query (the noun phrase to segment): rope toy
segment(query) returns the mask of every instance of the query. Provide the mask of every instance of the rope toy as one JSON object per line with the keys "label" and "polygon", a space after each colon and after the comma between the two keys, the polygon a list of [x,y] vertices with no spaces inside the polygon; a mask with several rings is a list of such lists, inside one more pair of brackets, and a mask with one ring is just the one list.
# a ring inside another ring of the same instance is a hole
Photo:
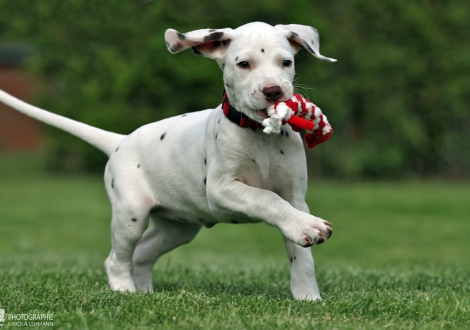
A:
{"label": "rope toy", "polygon": [[277,102],[266,109],[269,117],[263,120],[262,124],[264,128],[263,130],[266,134],[277,133],[281,133],[281,126],[285,124],[289,124],[295,132],[299,132],[303,129],[307,131],[304,137],[304,140],[308,148],[313,148],[317,145],[329,139],[333,130],[326,117],[322,112],[321,109],[308,100],[303,97],[299,94],[293,94],[292,98],[284,102]]}

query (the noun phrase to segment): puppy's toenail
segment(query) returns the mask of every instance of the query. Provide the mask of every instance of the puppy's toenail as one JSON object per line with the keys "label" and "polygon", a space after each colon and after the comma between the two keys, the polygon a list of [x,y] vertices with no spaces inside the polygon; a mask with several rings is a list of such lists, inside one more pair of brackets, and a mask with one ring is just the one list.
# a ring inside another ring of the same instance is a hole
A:
{"label": "puppy's toenail", "polygon": [[309,247],[313,245],[312,241],[309,237],[305,237],[305,247]]}
{"label": "puppy's toenail", "polygon": [[329,239],[332,235],[332,229],[328,228],[327,227],[328,237]]}

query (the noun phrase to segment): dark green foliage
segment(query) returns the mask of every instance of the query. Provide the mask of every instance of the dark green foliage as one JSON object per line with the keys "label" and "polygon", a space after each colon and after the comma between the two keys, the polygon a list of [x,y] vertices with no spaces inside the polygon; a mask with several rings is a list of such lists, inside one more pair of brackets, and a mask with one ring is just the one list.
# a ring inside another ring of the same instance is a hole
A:
{"label": "dark green foliage", "polygon": [[339,40],[328,40],[328,46],[333,42],[331,53],[340,59],[322,78],[326,83],[318,93],[318,98],[329,107],[324,109],[336,128],[337,138],[324,150],[334,155],[321,157],[331,174],[339,172],[349,176],[387,176],[411,172],[419,174],[458,174],[451,171],[469,169],[468,159],[461,155],[469,146],[468,134],[464,132],[470,127],[468,106],[470,102],[470,63],[466,60],[470,47],[470,22],[465,18],[470,12],[469,5],[461,1],[442,2],[422,1],[412,3],[405,1],[384,2],[354,1],[330,7],[328,17],[335,17],[336,22],[327,29],[331,37]]}
{"label": "dark green foliage", "polygon": [[[193,55],[190,51],[175,56],[167,52],[163,38],[164,29],[171,27],[183,32],[201,28],[235,27],[251,21],[264,21],[271,24],[294,23],[312,25],[319,29],[323,54],[338,59],[338,63],[324,63],[301,51],[297,59],[298,84],[310,86],[306,96],[321,107],[336,130],[331,140],[309,153],[314,173],[347,177],[393,177],[407,175],[462,175],[470,170],[469,142],[470,66],[468,59],[470,48],[470,7],[465,0],[454,0],[443,2],[426,0],[381,2],[366,0],[332,2],[312,1],[206,1],[202,2],[126,0],[94,1],[61,1],[18,0],[0,2],[0,43],[29,42],[37,46],[37,52],[30,64],[42,81],[50,82],[38,101],[39,105],[58,113],[116,132],[127,133],[144,124],[173,115],[218,106],[223,88],[220,69],[214,62]],[[101,169],[106,158],[92,148],[63,133],[51,129],[48,147],[50,167],[58,169]]]}

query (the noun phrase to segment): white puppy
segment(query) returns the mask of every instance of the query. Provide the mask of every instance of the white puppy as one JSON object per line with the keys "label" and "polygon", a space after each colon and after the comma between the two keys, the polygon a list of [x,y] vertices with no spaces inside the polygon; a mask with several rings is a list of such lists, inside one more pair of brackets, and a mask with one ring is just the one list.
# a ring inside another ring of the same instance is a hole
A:
{"label": "white puppy", "polygon": [[[296,299],[320,299],[310,246],[324,242],[332,233],[329,223],[310,214],[305,199],[307,184],[306,158],[301,137],[288,126],[282,127],[280,134],[264,134],[259,124],[267,117],[266,108],[275,102],[289,99],[293,95],[294,55],[302,47],[318,58],[329,61],[336,61],[319,54],[319,35],[313,27],[298,25],[270,25],[258,22],[244,25],[236,29],[204,29],[183,34],[171,29],[166,31],[165,38],[169,51],[175,53],[191,47],[194,52],[216,60],[223,71],[227,102],[216,108],[170,118],[144,126],[126,136],[105,131],[48,112],[22,102],[0,90],[0,100],[25,114],[78,136],[109,155],[109,161],[105,170],[105,184],[112,206],[112,250],[105,263],[111,289],[122,291],[152,291],[152,268],[159,257],[194,238],[202,226],[210,227],[218,223],[244,223],[263,222],[278,227],[284,236],[291,267],[291,292]],[[145,231],[150,220],[153,225]]]}

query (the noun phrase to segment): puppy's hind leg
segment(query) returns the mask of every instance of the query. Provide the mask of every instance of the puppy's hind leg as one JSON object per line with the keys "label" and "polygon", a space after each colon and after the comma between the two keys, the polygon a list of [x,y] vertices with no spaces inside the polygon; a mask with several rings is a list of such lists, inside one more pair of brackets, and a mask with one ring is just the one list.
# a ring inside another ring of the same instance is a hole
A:
{"label": "puppy's hind leg", "polygon": [[108,257],[105,262],[105,266],[107,273],[109,282],[112,290],[119,291],[127,291],[134,292],[136,289],[131,276],[132,272],[132,257],[134,253],[135,247],[138,241],[142,236],[148,223],[149,215],[149,207],[136,205],[128,205],[121,204],[117,205],[113,205],[113,211],[111,228],[112,232],[112,249]]}
{"label": "puppy's hind leg", "polygon": [[132,276],[136,289],[140,291],[149,292],[153,292],[152,277],[152,270],[157,260],[164,254],[172,250],[181,245],[189,243],[196,236],[202,225],[183,223],[160,218],[152,215],[152,226],[138,242],[133,258],[133,271]]}

